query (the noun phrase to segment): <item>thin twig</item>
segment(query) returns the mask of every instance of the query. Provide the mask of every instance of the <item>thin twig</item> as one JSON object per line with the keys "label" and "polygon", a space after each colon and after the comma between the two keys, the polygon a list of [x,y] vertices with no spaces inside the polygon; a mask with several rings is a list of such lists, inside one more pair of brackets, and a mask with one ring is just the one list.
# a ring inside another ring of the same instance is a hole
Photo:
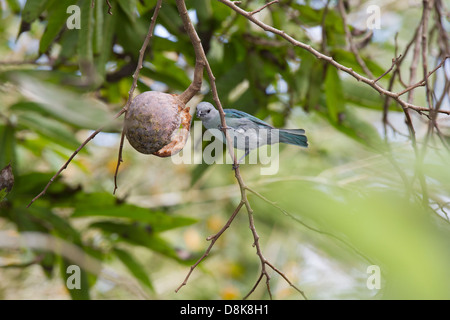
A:
{"label": "thin twig", "polygon": [[[210,86],[213,98],[220,114],[221,124],[226,140],[229,154],[233,160],[233,168],[235,172],[235,177],[239,185],[241,196],[241,200],[239,208],[245,204],[246,209],[249,216],[250,226],[254,239],[254,245],[257,251],[257,255],[260,257],[261,265],[263,272],[266,277],[266,283],[269,294],[271,296],[269,281],[270,277],[265,271],[266,260],[263,256],[258,240],[259,238],[255,229],[252,215],[253,211],[246,195],[246,186],[242,178],[233,147],[232,141],[228,133],[225,118],[225,114],[218,93],[214,75],[199,38],[195,29],[192,25],[185,4],[183,0],[176,0],[176,4],[186,32],[188,33],[195,51],[196,57],[196,65],[203,65],[206,69],[210,82]],[[194,269],[203,259],[200,259],[196,265],[192,266],[184,282],[175,290],[178,291],[185,283]],[[230,224],[233,218],[234,220],[234,214],[230,220]],[[226,229],[225,226],[223,232]]]}
{"label": "thin twig", "polygon": [[[140,69],[142,69],[143,57],[145,50],[152,35],[156,19],[157,14],[161,6],[162,0],[158,0],[152,20],[150,26],[149,31],[146,37],[143,45],[140,51],[139,60],[138,65],[134,74],[133,75],[133,83],[131,87],[129,92],[129,96],[126,105],[113,117],[116,119],[126,112],[131,102],[134,90],[137,86],[137,82],[138,76]],[[31,206],[31,204],[44,195],[47,191],[49,187],[61,173],[62,171],[66,169],[69,164],[78,153],[99,133],[103,130],[104,126],[101,126],[88,137],[73,153],[70,157],[64,164],[56,173],[50,180],[42,191],[35,197],[31,201],[27,206],[27,208]],[[121,139],[121,143],[119,155],[119,160],[116,169],[116,173],[114,179],[116,183],[118,168],[120,164],[121,160],[121,154],[123,142],[123,139]],[[114,193],[118,187],[115,184]]]}
{"label": "thin twig", "polygon": [[391,72],[393,68],[397,65],[400,60],[402,56],[400,55],[399,57],[395,58],[392,59],[392,63],[391,67],[380,76],[376,79],[374,80],[374,84],[375,83],[381,79],[385,76],[390,72]]}
{"label": "thin twig", "polygon": [[[324,54],[315,49],[310,45],[297,40],[282,30],[280,30],[268,25],[257,19],[246,11],[235,5],[232,1],[226,0],[218,0],[229,7],[233,10],[241,15],[264,30],[282,37],[293,45],[308,51],[318,59],[324,60],[340,70],[350,75],[360,82],[366,83],[381,94],[390,97],[396,101],[402,108],[414,110],[419,113],[424,111],[429,112],[432,110],[414,105],[411,102],[403,101],[397,93],[387,90],[373,80],[361,75],[353,70],[354,69],[345,66],[339,63],[331,57]],[[450,111],[439,110],[440,113],[449,114],[450,116]]]}
{"label": "thin twig", "polygon": [[347,42],[349,46],[351,51],[354,55],[358,64],[359,64],[363,71],[367,74],[369,78],[374,78],[373,74],[372,73],[360,55],[357,48],[353,42],[353,38],[350,31],[349,26],[347,22],[347,15],[344,6],[343,0],[339,0],[338,5],[338,9],[342,19]]}
{"label": "thin twig", "polygon": [[[74,157],[78,154],[85,145],[93,139],[96,135],[102,131],[104,127],[102,126],[95,131],[76,149],[70,157],[64,164],[55,174],[50,180],[45,187],[37,196],[33,198],[27,206],[28,209],[32,204],[34,202],[46,193],[49,187],[55,180],[60,174],[63,170],[65,170]],[[118,112],[114,117],[114,119],[116,119],[122,115],[125,111],[124,107],[123,109]]]}
{"label": "thin twig", "polygon": [[[132,102],[133,98],[133,94],[137,86],[138,79],[140,71],[143,67],[143,61],[146,50],[151,39],[153,35],[153,31],[155,27],[158,14],[161,8],[162,4],[162,0],[158,0],[153,13],[148,31],[141,48],[139,51],[138,63],[134,73],[133,74],[133,82],[131,87],[128,93],[128,98],[126,104],[124,108],[125,112],[127,111]],[[122,156],[125,132],[126,128],[123,126],[122,130],[117,163],[114,176],[114,188],[113,193],[114,195],[118,187],[117,182],[117,178],[120,165],[123,161]]]}
{"label": "thin twig", "polygon": [[326,29],[327,29],[325,24],[327,15],[329,10],[330,0],[327,0],[326,4],[323,10],[321,22],[322,35],[321,40],[321,48],[322,52],[327,53],[328,53],[327,46],[327,33]]}
{"label": "thin twig", "polygon": [[112,10],[112,6],[109,0],[106,0],[106,2],[108,6],[108,14],[113,15]]}
{"label": "thin twig", "polygon": [[371,260],[346,241],[331,233],[317,229],[307,224],[290,213],[281,207],[276,203],[270,200],[258,192],[246,186],[246,189],[265,202],[271,205],[281,211],[285,215],[299,223],[303,226],[310,230],[315,232],[332,238],[342,243],[351,249],[358,255],[364,259],[371,264]]}
{"label": "thin twig", "polygon": [[257,255],[259,256],[261,263],[261,272],[259,277],[255,284],[247,295],[243,299],[247,299],[254,291],[262,279],[264,275],[266,278],[266,284],[267,290],[269,294],[270,299],[272,299],[272,294],[270,288],[270,280],[271,278],[266,269],[266,265],[273,269],[276,272],[284,278],[287,283],[302,295],[305,300],[307,300],[305,293],[297,287],[287,278],[285,274],[278,269],[265,258],[262,253],[259,243],[259,236],[257,233],[255,225],[253,215],[253,211],[248,212],[249,222],[250,228],[252,232],[254,239],[254,244],[252,244],[256,247]]}
{"label": "thin twig", "polygon": [[240,210],[244,204],[244,203],[245,202],[241,201],[227,222],[222,228],[219,232],[212,236],[210,236],[205,240],[211,241],[210,245],[209,246],[203,255],[197,260],[195,264],[191,266],[189,271],[183,282],[180,285],[174,292],[178,292],[187,282],[193,271],[209,254],[211,250],[215,243],[220,237],[229,227]]}
{"label": "thin twig", "polygon": [[267,3],[258,9],[255,10],[249,13],[250,15],[254,15],[254,14],[258,13],[267,7],[275,3],[279,3],[279,0],[274,0],[272,1],[268,3]]}
{"label": "thin twig", "polygon": [[436,68],[435,68],[431,71],[427,73],[423,80],[420,81],[412,85],[398,93],[398,96],[400,96],[416,88],[421,86],[425,86],[429,77],[438,70],[445,64],[446,60],[450,58],[450,56],[447,56],[442,59],[441,63],[438,64]]}
{"label": "thin twig", "polygon": [[114,187],[113,194],[115,194],[117,189],[118,189],[118,185],[117,181],[118,173],[120,165],[123,161],[123,159],[122,155],[124,142],[125,134],[125,128],[122,128],[122,130],[120,142],[119,147],[118,158],[116,167],[114,175]]}

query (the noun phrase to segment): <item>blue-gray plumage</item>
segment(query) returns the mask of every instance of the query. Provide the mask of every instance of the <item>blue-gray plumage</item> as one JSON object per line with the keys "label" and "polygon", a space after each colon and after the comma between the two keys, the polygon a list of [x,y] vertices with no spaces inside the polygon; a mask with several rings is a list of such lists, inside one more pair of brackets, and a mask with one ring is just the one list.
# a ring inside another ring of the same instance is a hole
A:
{"label": "blue-gray plumage", "polygon": [[[246,150],[245,157],[251,150],[267,144],[281,143],[285,143],[304,147],[308,146],[307,138],[303,129],[278,129],[255,117],[242,111],[231,109],[224,109],[225,119],[228,129],[228,133],[233,142],[235,148]],[[201,120],[206,129],[218,129],[210,132],[224,143],[225,137],[223,131],[219,130],[221,127],[221,121],[219,111],[210,103],[206,102],[202,102],[197,105],[196,111],[197,115]]]}

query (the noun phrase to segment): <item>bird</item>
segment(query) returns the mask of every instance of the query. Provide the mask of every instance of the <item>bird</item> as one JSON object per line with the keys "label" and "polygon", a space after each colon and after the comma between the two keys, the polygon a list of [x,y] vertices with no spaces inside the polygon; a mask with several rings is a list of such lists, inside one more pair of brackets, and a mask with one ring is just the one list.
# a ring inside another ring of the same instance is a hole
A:
{"label": "bird", "polygon": [[245,153],[238,162],[239,163],[253,150],[264,145],[271,145],[277,143],[284,143],[304,147],[308,147],[308,140],[304,129],[279,129],[274,127],[260,119],[242,111],[234,109],[223,109],[225,116],[226,128],[222,128],[221,120],[219,111],[209,102],[200,102],[196,107],[196,115],[202,122],[203,126],[207,129],[217,129],[215,130],[210,130],[213,135],[221,141],[226,144],[224,130],[227,130],[234,147],[238,149],[245,150]]}

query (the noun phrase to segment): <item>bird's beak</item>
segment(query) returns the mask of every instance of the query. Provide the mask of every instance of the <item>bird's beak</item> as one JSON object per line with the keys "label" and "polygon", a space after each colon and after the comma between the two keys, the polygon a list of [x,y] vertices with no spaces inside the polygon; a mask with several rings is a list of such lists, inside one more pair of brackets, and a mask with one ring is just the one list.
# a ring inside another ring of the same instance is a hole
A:
{"label": "bird's beak", "polygon": [[197,117],[200,118],[202,118],[200,117],[204,114],[199,110],[197,110],[196,113]]}

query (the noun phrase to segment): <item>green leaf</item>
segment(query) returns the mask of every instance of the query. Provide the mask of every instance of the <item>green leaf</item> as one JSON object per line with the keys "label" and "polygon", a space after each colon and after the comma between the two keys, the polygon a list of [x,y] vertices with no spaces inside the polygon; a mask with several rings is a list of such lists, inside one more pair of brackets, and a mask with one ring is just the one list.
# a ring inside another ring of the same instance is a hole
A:
{"label": "green leaf", "polygon": [[[360,65],[357,61],[354,54],[350,52],[340,49],[334,49],[332,55],[336,61],[346,66],[352,68],[356,72],[361,73],[359,74],[364,74],[364,71]],[[381,66],[371,59],[367,59],[362,57],[362,58],[369,69],[375,76],[383,74],[386,71]],[[390,79],[391,75],[387,74],[382,80],[386,80]]]}
{"label": "green leaf", "polygon": [[306,96],[305,103],[305,107],[304,105],[305,110],[311,110],[318,109],[321,99],[322,93],[323,75],[322,77],[323,71],[323,64],[317,60],[313,65],[310,72],[308,84],[308,90]]}
{"label": "green leaf", "polygon": [[[77,288],[70,289],[66,287],[70,295],[73,300],[89,300],[90,298],[88,275],[86,271],[80,268],[79,278],[80,284],[80,289],[75,289]],[[68,267],[74,264],[73,262],[66,260],[68,259],[63,258],[60,265],[60,271],[61,277],[65,287],[68,282],[73,284],[74,278],[76,276],[75,272],[68,272]]]}
{"label": "green leaf", "polygon": [[0,125],[0,168],[4,167],[10,163],[15,163],[15,147],[16,143],[15,136],[15,131],[13,126],[8,124],[6,125]]}
{"label": "green leaf", "polygon": [[228,104],[229,97],[229,93],[238,85],[245,79],[245,73],[244,71],[246,67],[244,62],[240,62],[231,66],[226,72],[216,79],[217,90],[221,94],[223,101],[224,99],[224,104]]}
{"label": "green leaf", "polygon": [[41,207],[35,204],[28,209],[30,215],[34,217],[34,220],[46,225],[48,229],[56,234],[60,237],[69,240],[69,241],[78,245],[81,245],[81,236],[78,231],[73,228],[68,221],[55,214],[49,209],[46,207]]}
{"label": "green leaf", "polygon": [[74,29],[63,33],[59,42],[61,46],[61,51],[59,55],[58,54],[57,62],[60,63],[63,61],[73,59],[76,57],[76,53],[78,48],[78,44],[79,34],[80,30],[76,29]]}
{"label": "green leaf", "polygon": [[144,285],[148,288],[153,291],[154,289],[147,272],[143,266],[128,252],[124,250],[120,249],[116,247],[113,250],[115,254],[122,262],[134,276],[137,279]]}
{"label": "green leaf", "polygon": [[[346,101],[350,102],[360,107],[378,110],[383,110],[385,99],[385,97],[379,94],[377,91],[363,83],[357,82],[356,79],[350,78],[342,82],[343,90],[345,97]],[[388,105],[390,110],[398,110],[396,103],[392,102]]]}
{"label": "green leaf", "polygon": [[330,116],[332,122],[338,123],[339,119],[339,114],[343,111],[345,107],[345,103],[344,96],[341,83],[337,69],[333,65],[328,65],[325,80],[325,87],[326,103],[328,111],[328,115]]}
{"label": "green leaf", "polygon": [[204,162],[202,162],[202,163],[195,166],[191,173],[191,185],[194,185],[206,172],[211,166],[208,164]]}
{"label": "green leaf", "polygon": [[139,221],[148,224],[152,231],[153,232],[160,232],[193,224],[198,220],[193,219],[193,218],[169,215],[165,213],[148,209],[125,203],[118,203],[116,198],[112,195],[108,193],[92,193],[88,194],[84,193],[78,193],[69,204],[74,206],[75,210],[72,216],[73,218],[80,217],[86,217],[90,216],[95,217],[100,217],[123,218],[123,219]]}
{"label": "green leaf", "polygon": [[213,10],[211,1],[207,0],[186,0],[186,5],[188,9],[192,7],[196,10],[196,13],[199,21],[205,22],[212,19],[214,12]]}
{"label": "green leaf", "polygon": [[30,112],[26,113],[18,114],[18,124],[39,134],[50,139],[52,141],[72,150],[76,149],[81,144],[75,137],[75,133],[71,131],[68,126],[60,122],[50,118],[45,117],[37,113]]}
{"label": "green leaf", "polygon": [[185,73],[180,67],[176,65],[175,61],[166,58],[160,55],[152,61],[152,65],[148,67],[144,67],[141,71],[141,75],[148,77],[152,80],[161,82],[165,84],[174,90],[178,90],[183,91],[190,85],[190,80]]}
{"label": "green leaf", "polygon": [[[116,43],[120,44],[124,50],[124,53],[130,54],[137,61],[140,49],[145,38],[146,34],[148,30],[148,22],[141,19],[136,21],[135,23],[130,23],[128,18],[126,14],[123,10],[117,10],[117,15],[116,19],[115,26]],[[158,22],[160,21],[158,17]],[[113,13],[116,15],[116,12]],[[163,4],[163,8],[165,7]]]}
{"label": "green leaf", "polygon": [[296,95],[296,101],[303,101],[306,97],[308,91],[309,79],[310,79],[313,67],[317,63],[316,59],[313,55],[303,50],[299,52],[300,58],[300,66],[294,75],[295,87],[294,91]]}
{"label": "green leaf", "polygon": [[184,30],[182,24],[180,17],[175,5],[171,3],[167,3],[163,5],[159,13],[158,22],[162,24],[167,30],[170,34],[178,36],[179,38],[180,30]]}
{"label": "green leaf", "polygon": [[93,8],[91,6],[91,1],[83,1],[83,4],[81,8],[81,15],[82,27],[79,31],[78,47],[79,63],[80,69],[82,74],[91,77],[94,65],[93,48],[93,37],[95,25]]}
{"label": "green leaf", "polygon": [[18,0],[6,0],[7,3],[12,12],[17,13],[19,13],[21,9],[20,5]]}
{"label": "green leaf", "polygon": [[[115,24],[117,20],[117,15],[112,15],[101,13],[96,9],[97,16],[102,15],[103,25],[101,26],[97,20],[96,23],[96,35],[95,39],[97,56],[95,58],[95,63],[97,70],[97,72],[103,80],[106,72],[106,65],[111,54],[112,50],[114,33],[115,29]],[[113,1],[112,6],[113,13],[114,12],[115,4]]]}
{"label": "green leaf", "polygon": [[[106,125],[105,130],[110,130],[114,127],[117,127],[118,121],[114,125],[112,115],[106,110],[106,106],[95,99],[90,99],[58,86],[34,79],[33,77],[16,75],[14,80],[17,81],[19,86],[25,91],[27,96],[36,103],[32,106],[33,110],[41,113],[50,115],[52,118],[66,122],[79,128],[93,129],[94,130],[103,125]],[[20,104],[12,107],[17,110],[23,110],[30,105]]]}
{"label": "green leaf", "polygon": [[103,37],[104,29],[103,31],[104,22],[104,18],[105,14],[103,6],[104,2],[103,1],[99,1],[95,4],[94,13],[95,17],[94,36],[94,54],[98,54],[102,51],[103,47]]}
{"label": "green leaf", "polygon": [[6,188],[2,188],[4,189],[0,190],[0,202],[3,201],[8,193]]}
{"label": "green leaf", "polygon": [[22,11],[22,18],[24,22],[30,23],[37,19],[45,9],[49,1],[50,0],[27,0],[24,7]]}
{"label": "green leaf", "polygon": [[379,152],[385,151],[385,145],[377,131],[371,124],[365,121],[358,117],[354,108],[347,107],[342,111],[340,113],[339,119],[339,123],[329,121],[334,127],[348,136],[353,139],[364,145],[374,149]]}
{"label": "green leaf", "polygon": [[[317,10],[308,5],[300,5],[295,3],[291,3],[290,6],[295,9],[300,13],[299,18],[302,24],[309,26],[313,26],[322,25],[323,13],[324,9]],[[332,30],[337,33],[344,33],[343,24],[342,26],[342,21],[338,13],[334,10],[328,10],[327,15],[325,21],[325,25],[328,30]]]}
{"label": "green leaf", "polygon": [[128,23],[134,24],[134,23],[136,20],[135,10],[136,6],[136,0],[117,0],[118,3],[120,7],[126,15],[129,21]]}
{"label": "green leaf", "polygon": [[[24,197],[31,197],[28,199],[25,201],[30,201],[35,195],[42,191],[43,187],[47,184],[54,174],[54,172],[48,173],[33,172],[28,174],[22,174],[15,177],[15,183],[14,187],[15,193]],[[53,182],[49,191],[54,192],[60,192],[66,188],[64,184],[58,180]]]}
{"label": "green leaf", "polygon": [[64,26],[68,17],[66,11],[68,6],[69,6],[74,2],[71,0],[59,0],[52,2],[52,6],[49,8],[48,21],[46,28],[42,36],[40,41],[39,52],[41,53],[46,52],[50,45],[61,30]]}
{"label": "green leaf", "polygon": [[142,246],[176,260],[180,262],[185,262],[179,256],[174,248],[165,240],[158,235],[154,233],[150,225],[142,223],[119,223],[107,221],[97,222],[90,225],[91,228],[99,228],[105,232],[119,236],[119,240],[133,244]]}

